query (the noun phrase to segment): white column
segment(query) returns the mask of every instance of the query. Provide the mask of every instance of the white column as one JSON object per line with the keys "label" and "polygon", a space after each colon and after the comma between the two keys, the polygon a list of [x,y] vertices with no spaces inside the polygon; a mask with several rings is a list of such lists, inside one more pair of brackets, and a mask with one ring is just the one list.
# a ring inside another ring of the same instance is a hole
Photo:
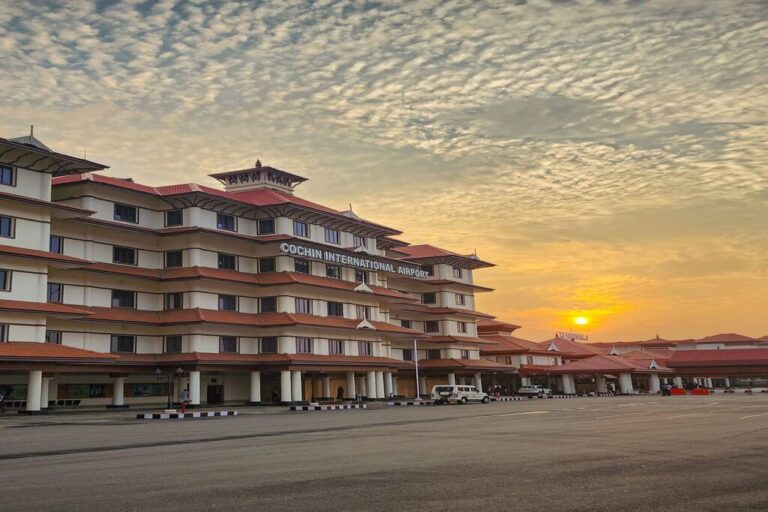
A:
{"label": "white column", "polygon": [[568,374],[564,374],[561,376],[563,393],[566,394],[575,394],[575,384],[573,375]]}
{"label": "white column", "polygon": [[529,377],[521,377],[521,386],[529,386],[531,385],[531,381]]}
{"label": "white column", "polygon": [[124,394],[126,377],[116,377],[114,380],[113,389],[112,406],[124,406],[125,404]]}
{"label": "white column", "polygon": [[465,376],[461,376],[460,378],[459,376],[459,384],[461,385],[465,385],[467,384]]}
{"label": "white column", "polygon": [[377,398],[381,399],[386,397],[385,393],[385,389],[383,372],[376,372],[376,390]]}
{"label": "white column", "polygon": [[303,388],[302,384],[301,371],[291,371],[291,393],[292,401],[297,402],[302,401],[303,397]]}
{"label": "white column", "polygon": [[322,398],[333,398],[334,396],[331,391],[331,378],[328,376],[324,376],[322,379]]}
{"label": "white column", "polygon": [[367,399],[374,399],[378,398],[377,393],[376,376],[376,372],[371,371],[367,372],[366,383]]}
{"label": "white column", "polygon": [[292,400],[291,371],[281,371],[280,381],[281,391],[281,396],[280,398],[282,402],[291,402]]}
{"label": "white column", "polygon": [[682,377],[677,376],[679,377],[674,377],[674,385],[679,388],[682,388],[683,386],[683,382]]}
{"label": "white column", "polygon": [[711,378],[707,378],[706,381],[706,386],[707,388],[711,388],[713,387],[712,380]]}
{"label": "white column", "polygon": [[399,394],[398,389],[398,377],[394,376],[392,378],[392,386],[394,396]]}
{"label": "white column", "polygon": [[201,401],[201,371],[189,371],[189,383],[190,405],[200,405]]}
{"label": "white column", "polygon": [[367,378],[365,377],[360,377],[359,382],[358,391],[361,397],[367,397]]}
{"label": "white column", "polygon": [[356,399],[356,387],[355,376],[354,372],[347,372],[346,377],[346,383],[345,398],[352,399]]}
{"label": "white column", "polygon": [[40,410],[42,379],[42,371],[37,370],[33,370],[28,372],[28,383],[26,407],[26,411],[35,412]]}
{"label": "white column", "polygon": [[726,388],[730,388],[730,380],[729,378],[725,378],[724,380],[724,384]]}
{"label": "white column", "polygon": [[655,394],[659,393],[660,389],[660,383],[658,374],[652,373],[649,377],[649,394]]}
{"label": "white column", "polygon": [[455,385],[456,383],[455,373],[454,373],[450,372],[452,373],[448,373],[448,384],[451,385]]}
{"label": "white column", "polygon": [[250,371],[250,402],[261,402],[261,382],[260,371]]}
{"label": "white column", "polygon": [[630,373],[619,373],[619,382],[620,392],[623,394],[631,394],[633,391],[633,387]]}
{"label": "white column", "polygon": [[431,392],[432,391],[427,389],[427,382],[426,377],[422,376],[419,378],[419,382],[420,392],[423,394],[430,394]]}
{"label": "white column", "polygon": [[479,372],[475,374],[474,379],[475,383],[475,387],[481,392],[483,391],[482,387],[481,372],[480,374]]}
{"label": "white column", "polygon": [[393,381],[393,377],[391,372],[385,372],[384,376],[385,398],[388,398],[393,395],[394,391]]}
{"label": "white column", "polygon": [[43,378],[41,385],[41,409],[47,409],[49,404],[48,405],[49,399],[49,390],[50,386],[51,378]]}
{"label": "white column", "polygon": [[597,375],[595,378],[596,387],[596,391],[599,393],[607,393],[608,391],[607,383],[606,379],[604,375]]}

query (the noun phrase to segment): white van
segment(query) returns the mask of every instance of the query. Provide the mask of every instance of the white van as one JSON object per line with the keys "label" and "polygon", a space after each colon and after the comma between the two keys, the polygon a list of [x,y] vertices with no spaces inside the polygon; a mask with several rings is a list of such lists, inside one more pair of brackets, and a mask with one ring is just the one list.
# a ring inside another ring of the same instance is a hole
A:
{"label": "white van", "polygon": [[489,395],[478,390],[475,386],[465,385],[434,385],[431,394],[433,401],[437,404],[446,404],[451,402],[455,403],[464,404],[473,401],[484,403],[489,403],[490,400]]}

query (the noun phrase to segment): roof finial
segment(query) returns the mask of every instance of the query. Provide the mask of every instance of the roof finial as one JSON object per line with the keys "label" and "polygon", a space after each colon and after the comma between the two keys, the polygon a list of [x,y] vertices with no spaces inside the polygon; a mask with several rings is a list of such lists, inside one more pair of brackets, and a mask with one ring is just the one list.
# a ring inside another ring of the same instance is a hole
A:
{"label": "roof finial", "polygon": [[87,161],[87,152],[86,148],[83,148],[83,159],[86,159]]}
{"label": "roof finial", "polygon": [[261,168],[262,166],[262,162],[261,164],[260,159],[257,158],[256,162],[255,163],[255,167],[257,168]]}
{"label": "roof finial", "polygon": [[34,125],[30,125],[30,137],[33,137],[34,135]]}
{"label": "roof finial", "polygon": [[350,201],[349,206],[349,211],[352,212],[352,205]]}

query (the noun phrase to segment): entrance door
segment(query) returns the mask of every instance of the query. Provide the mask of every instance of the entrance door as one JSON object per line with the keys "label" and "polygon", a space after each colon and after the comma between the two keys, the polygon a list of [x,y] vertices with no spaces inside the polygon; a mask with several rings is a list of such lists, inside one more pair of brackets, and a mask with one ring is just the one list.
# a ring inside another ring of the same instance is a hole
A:
{"label": "entrance door", "polygon": [[223,386],[221,385],[209,384],[207,387],[207,404],[219,404],[223,403]]}

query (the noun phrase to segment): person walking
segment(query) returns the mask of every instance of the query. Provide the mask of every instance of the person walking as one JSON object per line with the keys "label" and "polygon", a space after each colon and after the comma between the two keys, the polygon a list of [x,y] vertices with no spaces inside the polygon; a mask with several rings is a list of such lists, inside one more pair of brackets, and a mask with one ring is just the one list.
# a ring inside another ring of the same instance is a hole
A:
{"label": "person walking", "polygon": [[344,388],[340,385],[337,389],[336,399],[341,402],[344,398]]}
{"label": "person walking", "polygon": [[182,414],[186,413],[186,408],[190,398],[189,390],[185,388],[181,391],[180,395],[180,399],[182,407]]}
{"label": "person walking", "polygon": [[0,390],[0,414],[4,414],[6,411],[6,404],[4,391]]}

